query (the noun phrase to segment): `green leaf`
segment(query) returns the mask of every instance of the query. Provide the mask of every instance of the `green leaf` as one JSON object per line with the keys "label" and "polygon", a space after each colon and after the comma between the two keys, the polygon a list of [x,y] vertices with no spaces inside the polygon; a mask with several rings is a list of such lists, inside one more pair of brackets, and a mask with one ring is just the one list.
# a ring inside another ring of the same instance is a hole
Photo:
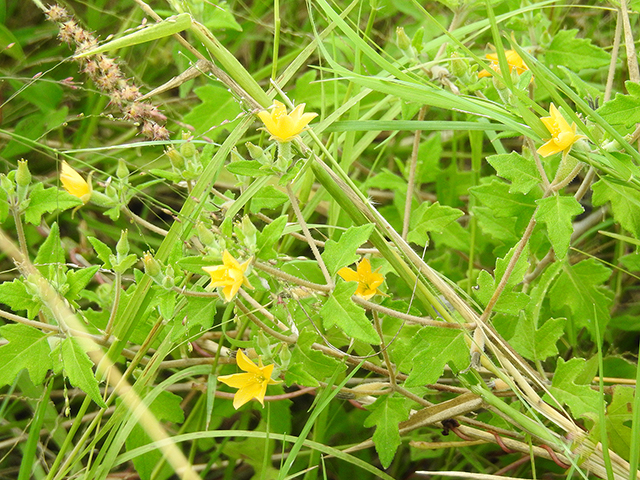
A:
{"label": "green leaf", "polygon": [[64,251],[61,244],[58,225],[54,222],[51,227],[49,234],[38,250],[38,253],[34,261],[34,265],[37,266],[39,271],[46,277],[50,265],[59,265],[65,263]]}
{"label": "green leaf", "polygon": [[270,175],[273,173],[270,171],[262,168],[262,164],[256,160],[246,160],[242,161],[238,161],[230,163],[226,166],[227,170],[231,173],[236,175],[253,177]]}
{"label": "green leaf", "polygon": [[535,200],[540,196],[536,194],[523,195],[509,192],[509,186],[503,181],[493,178],[491,181],[482,185],[470,188],[469,191],[482,205],[491,209],[494,217],[517,217],[530,218],[535,208]]}
{"label": "green leaf", "polygon": [[133,265],[137,263],[138,257],[134,254],[129,254],[117,264],[113,262],[115,262],[115,258],[112,258],[111,261],[114,271],[119,273],[123,273],[130,269]]}
{"label": "green leaf", "polygon": [[326,329],[336,325],[348,336],[370,344],[379,345],[380,339],[370,321],[365,314],[364,309],[354,304],[351,298],[357,288],[357,283],[353,282],[341,282],[336,287],[320,310],[320,314]]}
{"label": "green leaf", "polygon": [[65,298],[70,301],[76,300],[82,291],[94,277],[100,267],[96,266],[83,268],[74,271],[72,270],[67,273],[67,283],[69,288],[65,294]]}
{"label": "green leaf", "polygon": [[82,205],[83,203],[80,199],[70,194],[63,190],[53,187],[49,188],[45,190],[43,183],[37,183],[30,193],[30,201],[25,213],[25,221],[34,225],[40,225],[42,215],[56,211],[62,211]]}
{"label": "green leaf", "polygon": [[[523,293],[513,291],[514,287],[521,282],[529,267],[528,257],[529,255],[529,245],[527,244],[523,250],[511,273],[498,301],[494,307],[494,311],[512,315],[516,315],[529,303],[529,299],[527,295]],[[484,270],[479,273],[477,282],[478,288],[475,293],[480,302],[485,305],[489,302],[502,278],[517,246],[516,244],[508,253],[504,258],[498,258],[496,262],[495,275],[495,280],[488,272]]]}
{"label": "green leaf", "polygon": [[81,58],[104,52],[114,51],[123,48],[140,44],[167,37],[190,28],[191,24],[191,15],[186,13],[169,17],[157,23],[150,23],[145,28],[134,30],[133,32],[75,56],[75,58]]}
{"label": "green leaf", "polygon": [[187,319],[188,324],[190,328],[198,327],[201,331],[205,331],[211,328],[213,325],[216,312],[216,301],[210,298],[190,297],[186,297],[187,303],[183,312]]}
{"label": "green leaf", "polygon": [[490,156],[485,159],[494,167],[499,176],[511,181],[509,192],[526,194],[533,188],[541,183],[541,178],[537,168],[533,159],[524,157],[516,152]]}
{"label": "green leaf", "polygon": [[326,242],[322,257],[331,276],[335,275],[338,270],[357,261],[361,257],[356,254],[356,249],[368,240],[373,228],[372,223],[355,227],[351,227],[343,233],[337,242],[331,239]]}
{"label": "green leaf", "polygon": [[625,84],[628,95],[617,93],[613,99],[606,102],[596,111],[604,120],[613,125],[623,125],[626,127],[630,127],[635,124],[640,122],[640,85],[630,81],[626,81]]}
{"label": "green leaf", "polygon": [[205,135],[215,141],[221,135],[226,131],[230,131],[236,126],[238,122],[236,118],[242,111],[237,101],[230,92],[225,89],[218,86],[209,84],[201,87],[195,88],[194,91],[200,99],[202,103],[191,110],[184,118],[184,122],[194,126],[194,135]]}
{"label": "green leaf", "polygon": [[388,468],[393,460],[398,447],[401,443],[399,431],[399,424],[408,418],[409,410],[403,398],[389,395],[383,395],[374,403],[366,408],[372,412],[364,422],[364,427],[377,427],[373,436],[373,441],[381,462],[384,468]]}
{"label": "green leaf", "polygon": [[37,385],[41,384],[44,380],[48,370],[52,367],[52,361],[50,357],[51,350],[46,335],[39,330],[30,326],[19,324],[9,324],[0,327],[0,335],[6,339],[8,343],[0,347],[0,382],[0,386],[12,384],[21,370],[26,369],[32,382]]}
{"label": "green leaf", "polygon": [[231,10],[231,8],[226,1],[217,1],[213,2],[210,1],[201,3],[203,9],[202,16],[202,22],[209,30],[229,30],[242,31],[242,27],[237,22]]}
{"label": "green leaf", "polygon": [[257,250],[256,257],[265,260],[269,260],[277,257],[274,246],[278,240],[282,237],[285,228],[287,224],[288,217],[286,215],[282,215],[266,226],[263,229],[257,236]]}
{"label": "green leaf", "polygon": [[312,348],[312,345],[316,339],[316,335],[303,329],[292,352],[291,360],[285,376],[286,385],[290,385],[296,383],[306,386],[318,386],[320,382],[333,375],[336,370],[344,371],[346,368],[345,364]]}
{"label": "green leaf", "polygon": [[610,308],[612,301],[612,293],[600,286],[611,276],[611,270],[593,258],[582,261],[575,265],[564,264],[562,271],[549,293],[551,309],[555,312],[562,312],[563,307],[568,307],[573,314],[573,320],[577,328],[586,327],[592,338],[596,338],[596,331],[594,322],[597,318],[599,325],[599,331],[604,332],[610,317]]}
{"label": "green leaf", "polygon": [[259,190],[251,199],[250,208],[250,213],[256,213],[264,209],[268,210],[277,208],[283,204],[288,200],[288,196],[281,191],[270,185],[267,185]]}
{"label": "green leaf", "polygon": [[16,279],[11,282],[6,282],[0,283],[0,303],[7,305],[14,311],[26,310],[29,319],[33,319],[39,312],[42,304],[39,299],[28,291],[22,279]]}
{"label": "green leaf", "polygon": [[[447,364],[460,371],[469,364],[469,351],[464,339],[464,331],[457,329],[430,327],[422,327],[419,334],[420,337],[412,347],[416,353],[412,361],[413,367],[405,385],[409,387],[422,386],[426,384],[435,383],[441,376]],[[416,348],[420,346],[429,346],[426,348]]]}
{"label": "green leaf", "polygon": [[583,375],[587,365],[584,359],[580,358],[573,358],[566,362],[559,356],[558,362],[550,390],[551,394],[559,401],[568,406],[574,416],[586,418],[596,421],[597,413],[600,407],[600,396],[599,392],[592,390],[589,384],[580,380],[579,377]]}
{"label": "green leaf", "polygon": [[595,207],[601,205],[607,202],[611,202],[611,206],[614,218],[623,228],[632,233],[635,238],[640,239],[640,192],[636,189],[610,176],[603,176],[600,180],[592,186],[593,194],[592,200]]}
{"label": "green leaf", "polygon": [[72,337],[68,337],[63,340],[58,348],[51,353],[55,359],[59,355],[65,374],[72,385],[81,389],[98,405],[103,408],[107,408],[100,394],[99,385],[93,371],[93,363],[89,358],[87,354],[81,346],[78,340]]}
{"label": "green leaf", "polygon": [[613,397],[611,403],[607,409],[606,416],[607,432],[611,448],[626,460],[629,460],[632,441],[631,435],[632,431],[629,426],[632,420],[635,388],[631,387],[617,385],[613,387]]}
{"label": "green leaf", "polygon": [[87,238],[92,245],[98,257],[103,263],[103,267],[108,269],[112,269],[110,258],[113,254],[110,248],[104,243],[95,237],[89,236]]}
{"label": "green leaf", "polygon": [[548,49],[545,53],[545,57],[548,64],[561,65],[568,67],[575,71],[578,71],[589,68],[598,68],[606,66],[610,63],[610,55],[605,51],[599,47],[593,45],[589,39],[585,39],[575,38],[578,29],[561,30],[556,33]]}
{"label": "green leaf", "polygon": [[434,135],[419,145],[416,169],[416,179],[418,179],[418,183],[429,183],[435,181],[441,171],[439,163],[442,154],[441,135]]}
{"label": "green leaf", "polygon": [[572,218],[577,215],[583,213],[584,209],[573,196],[566,196],[554,195],[537,201],[539,207],[535,216],[536,220],[546,224],[548,236],[556,255],[560,259],[564,259],[567,253],[570,243],[570,239],[573,232]]}
{"label": "green leaf", "polygon": [[411,216],[411,229],[408,235],[408,241],[423,245],[425,244],[424,240],[426,233],[434,231],[440,233],[450,224],[459,218],[464,214],[461,210],[447,206],[441,206],[438,201],[430,205],[424,201]]}
{"label": "green leaf", "polygon": [[498,240],[508,245],[516,244],[520,237],[516,231],[518,224],[518,218],[514,217],[496,217],[493,209],[489,207],[474,206],[472,212],[477,219],[478,225],[485,234],[491,239]]}
{"label": "green leaf", "polygon": [[543,325],[539,328],[531,315],[525,312],[521,312],[519,316],[514,335],[509,342],[517,352],[527,359],[534,361],[542,361],[549,357],[557,354],[558,352],[556,344],[560,337],[564,334],[565,318],[551,318],[545,321]]}

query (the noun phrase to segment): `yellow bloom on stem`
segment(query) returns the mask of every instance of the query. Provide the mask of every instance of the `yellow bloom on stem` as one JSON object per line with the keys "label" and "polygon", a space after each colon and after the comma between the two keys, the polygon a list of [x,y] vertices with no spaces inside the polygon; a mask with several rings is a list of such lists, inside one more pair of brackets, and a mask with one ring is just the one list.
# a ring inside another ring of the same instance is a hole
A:
{"label": "yellow bloom on stem", "polygon": [[[529,70],[527,66],[519,55],[515,50],[507,50],[504,52],[509,68],[510,73],[515,69],[518,75],[522,74],[524,71]],[[491,61],[490,68],[500,74],[499,62],[499,58],[496,53],[486,54],[486,58]],[[479,78],[489,77],[492,74],[486,70],[482,70],[478,75]]]}
{"label": "yellow bloom on stem", "polygon": [[236,359],[237,365],[246,372],[218,377],[220,381],[233,388],[239,389],[234,396],[233,405],[236,410],[246,403],[255,398],[264,406],[264,399],[268,385],[280,383],[281,382],[270,379],[275,365],[270,365],[264,366],[259,358],[259,365],[255,365],[241,350],[237,350]]}
{"label": "yellow bloom on stem", "polygon": [[379,268],[374,272],[372,272],[370,262],[367,258],[363,258],[357,266],[357,272],[352,269],[345,267],[341,269],[336,273],[347,282],[358,282],[358,286],[354,294],[366,300],[367,300],[377,294],[382,294],[382,292],[377,289],[384,281],[384,276],[378,272]]}
{"label": "yellow bloom on stem", "polygon": [[271,111],[265,110],[261,111],[257,114],[264,124],[267,131],[271,134],[270,138],[282,143],[289,142],[304,130],[308,129],[307,124],[316,117],[317,113],[304,113],[305,104],[301,104],[295,107],[291,113],[288,113],[284,104],[274,99],[274,105],[270,107]]}
{"label": "yellow bloom on stem", "polygon": [[203,267],[204,271],[210,274],[211,280],[209,287],[213,288],[218,287],[224,287],[222,291],[226,301],[228,302],[235,296],[242,285],[254,289],[245,275],[245,272],[252,259],[251,258],[241,264],[226,250],[223,252],[223,265]]}
{"label": "yellow bloom on stem", "polygon": [[90,177],[86,180],[65,161],[63,161],[61,165],[60,180],[65,190],[70,194],[80,199],[85,204],[90,200],[92,193],[92,187]]}
{"label": "yellow bloom on stem", "polygon": [[541,120],[551,134],[551,138],[536,151],[543,157],[547,157],[558,152],[563,152],[563,158],[567,155],[576,141],[586,137],[583,135],[577,135],[575,121],[570,125],[558,110],[552,102],[550,108],[550,117],[541,117]]}

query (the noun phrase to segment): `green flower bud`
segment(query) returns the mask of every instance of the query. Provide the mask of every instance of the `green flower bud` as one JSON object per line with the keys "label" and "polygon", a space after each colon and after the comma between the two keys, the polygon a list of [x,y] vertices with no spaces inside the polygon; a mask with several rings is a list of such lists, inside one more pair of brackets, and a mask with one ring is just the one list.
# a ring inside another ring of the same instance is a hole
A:
{"label": "green flower bud", "polygon": [[158,279],[162,274],[161,266],[160,265],[150,252],[146,252],[143,257],[143,262],[145,270],[145,273],[154,279]]}
{"label": "green flower bud", "polygon": [[129,171],[127,167],[126,163],[123,159],[119,159],[118,165],[116,173],[117,177],[122,180],[126,179],[129,175]]}
{"label": "green flower bud", "polygon": [[263,149],[255,145],[250,142],[246,142],[245,145],[250,155],[253,160],[258,160],[260,163],[265,164],[267,163],[267,157],[266,157]]}
{"label": "green flower bud", "polygon": [[128,255],[129,251],[128,234],[128,230],[122,230],[120,238],[116,245],[116,251],[118,255],[118,259],[119,261]]}
{"label": "green flower bud", "polygon": [[404,51],[409,50],[411,46],[411,40],[405,32],[404,27],[396,27],[397,44],[400,49]]}
{"label": "green flower bud", "polygon": [[184,157],[174,148],[172,147],[165,151],[165,153],[169,158],[172,165],[176,170],[180,170],[184,168],[185,162]]}
{"label": "green flower bud", "polygon": [[185,158],[190,159],[196,156],[196,149],[193,143],[189,140],[184,143],[180,146],[180,152]]}
{"label": "green flower bud", "polygon": [[196,226],[198,234],[198,237],[204,245],[209,246],[215,244],[215,236],[212,231],[208,228],[200,221]]}
{"label": "green flower bud", "polygon": [[15,180],[16,178],[16,184],[20,187],[27,187],[30,185],[32,177],[28,167],[27,160],[22,159],[18,161],[18,166],[16,175]]}

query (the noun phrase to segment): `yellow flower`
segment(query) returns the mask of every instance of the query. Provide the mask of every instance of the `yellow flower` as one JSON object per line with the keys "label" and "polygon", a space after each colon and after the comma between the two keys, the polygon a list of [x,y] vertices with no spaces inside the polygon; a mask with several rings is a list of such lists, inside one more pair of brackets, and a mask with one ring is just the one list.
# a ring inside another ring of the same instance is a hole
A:
{"label": "yellow flower", "polygon": [[544,157],[546,157],[559,152],[563,152],[563,157],[568,154],[572,146],[576,141],[586,137],[583,135],[577,135],[575,121],[570,126],[563,116],[557,109],[553,103],[550,104],[550,117],[541,117],[541,120],[551,134],[551,138],[537,150],[537,153]]}
{"label": "yellow flower", "polygon": [[275,365],[263,366],[261,358],[257,366],[239,349],[236,356],[237,365],[246,372],[218,377],[220,381],[233,388],[239,389],[234,396],[233,405],[236,410],[255,397],[264,407],[264,399],[268,385],[280,383],[271,379],[271,375]]}
{"label": "yellow flower", "polygon": [[92,191],[92,187],[90,177],[86,180],[65,161],[63,161],[61,167],[60,180],[65,190],[72,195],[80,199],[85,204],[91,199]]}
{"label": "yellow flower", "polygon": [[271,134],[271,138],[283,143],[290,141],[303,131],[308,129],[307,124],[316,117],[317,113],[304,113],[305,104],[301,104],[295,107],[291,113],[288,113],[284,104],[274,99],[274,103],[271,108],[271,112],[264,110],[258,113],[258,117],[261,119],[265,126],[267,131]]}
{"label": "yellow flower", "polygon": [[245,275],[245,272],[252,259],[251,258],[241,264],[226,250],[223,252],[223,265],[203,267],[204,271],[210,274],[211,280],[209,287],[213,288],[218,287],[224,287],[222,291],[226,301],[228,302],[235,296],[242,285],[254,289]]}
{"label": "yellow flower", "polygon": [[355,295],[367,300],[377,294],[383,294],[377,289],[384,281],[384,276],[378,272],[379,268],[374,272],[371,271],[371,266],[370,261],[365,257],[357,266],[357,272],[349,268],[345,267],[337,271],[338,275],[348,282],[358,282],[358,286],[356,290]]}
{"label": "yellow flower", "polygon": [[[519,55],[515,50],[507,50],[504,52],[509,68],[510,73],[515,69],[518,75],[522,74],[524,71],[529,70],[527,66]],[[500,74],[499,62],[499,58],[497,54],[493,53],[494,54],[487,54],[486,58],[491,61],[490,68]],[[482,70],[478,75],[479,78],[488,77],[492,74],[486,70]]]}

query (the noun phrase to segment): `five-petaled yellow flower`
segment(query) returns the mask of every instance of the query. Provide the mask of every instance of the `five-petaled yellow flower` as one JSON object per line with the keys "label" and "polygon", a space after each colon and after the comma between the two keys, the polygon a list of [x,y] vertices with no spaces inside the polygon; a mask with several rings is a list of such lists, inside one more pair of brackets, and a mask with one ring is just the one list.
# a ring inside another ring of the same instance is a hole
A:
{"label": "five-petaled yellow flower", "polygon": [[358,286],[354,294],[366,300],[367,300],[377,294],[382,294],[382,292],[377,289],[384,281],[384,276],[378,272],[379,268],[374,272],[372,272],[370,262],[367,258],[363,258],[357,266],[357,272],[349,268],[345,267],[337,271],[338,275],[348,282],[358,282]]}
{"label": "five-petaled yellow flower", "polygon": [[[507,50],[504,52],[509,68],[510,73],[515,69],[518,75],[522,74],[524,71],[529,70],[527,66],[519,55],[515,50]],[[486,54],[486,58],[491,61],[490,68],[500,74],[499,62],[499,58],[496,53]],[[488,77],[492,74],[486,70],[482,70],[478,75],[479,78]]]}
{"label": "five-petaled yellow flower", "polygon": [[226,301],[228,302],[235,296],[242,285],[254,289],[245,275],[245,272],[252,259],[251,258],[241,264],[226,250],[223,252],[223,265],[203,267],[204,271],[210,274],[211,280],[209,287],[213,288],[218,287],[224,287],[222,291]]}
{"label": "five-petaled yellow flower", "polygon": [[85,204],[90,200],[92,193],[92,187],[90,177],[86,180],[65,161],[63,161],[61,165],[60,180],[65,190],[72,195],[80,199]]}
{"label": "five-petaled yellow flower", "polygon": [[261,358],[257,366],[239,349],[236,356],[237,365],[246,372],[218,377],[220,381],[233,388],[239,389],[234,396],[233,405],[236,410],[255,397],[264,407],[264,399],[268,385],[280,383],[271,379],[271,375],[275,365],[263,366]]}
{"label": "five-petaled yellow flower", "polygon": [[317,113],[304,113],[305,104],[301,104],[295,107],[291,113],[288,113],[284,104],[274,99],[274,105],[270,107],[271,111],[265,110],[259,112],[258,116],[265,125],[267,131],[271,134],[270,138],[282,143],[291,141],[299,134],[303,131],[308,129],[307,124],[316,117]]}
{"label": "five-petaled yellow flower", "polygon": [[576,141],[586,137],[583,135],[577,135],[575,121],[570,125],[558,110],[552,102],[550,108],[550,117],[541,117],[541,120],[551,134],[551,138],[537,150],[537,153],[544,157],[546,157],[559,152],[563,152],[563,158],[567,155]]}

